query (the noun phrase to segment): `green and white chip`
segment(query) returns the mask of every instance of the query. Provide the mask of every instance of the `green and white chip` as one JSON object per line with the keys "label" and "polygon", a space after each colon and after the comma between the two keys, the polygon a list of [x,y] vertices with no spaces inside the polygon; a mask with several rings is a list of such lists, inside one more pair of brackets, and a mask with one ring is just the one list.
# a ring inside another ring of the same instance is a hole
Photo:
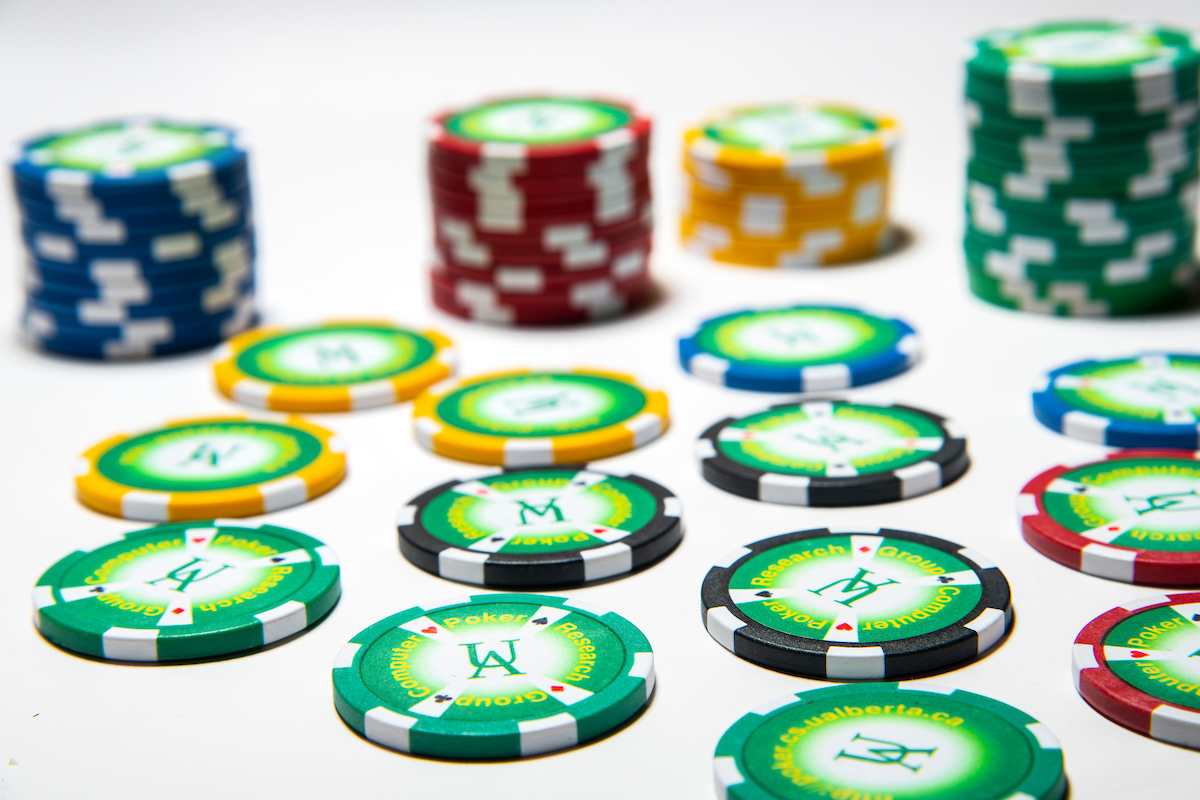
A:
{"label": "green and white chip", "polygon": [[329,547],[304,533],[272,525],[248,526],[235,521],[217,520],[163,525],[126,534],[121,539],[62,558],[39,578],[33,593],[37,628],[48,640],[72,651],[105,659],[151,662],[206,658],[238,653],[276,642],[314,625],[336,604],[340,591],[338,560]]}
{"label": "green and white chip", "polygon": [[753,710],[734,723],[722,736],[715,750],[714,773],[718,796],[730,800],[799,800],[813,797],[906,800],[1058,800],[1066,794],[1066,779],[1061,746],[1044,724],[1005,703],[965,691],[924,684],[881,683],[834,686],[787,695]]}
{"label": "green and white chip", "polygon": [[636,714],[654,692],[654,658],[647,638],[631,623],[616,614],[584,602],[533,594],[497,594],[466,597],[428,607],[414,607],[379,621],[353,637],[339,652],[333,667],[334,706],[347,725],[374,742],[404,752],[460,759],[516,758],[565,749],[606,733]]}

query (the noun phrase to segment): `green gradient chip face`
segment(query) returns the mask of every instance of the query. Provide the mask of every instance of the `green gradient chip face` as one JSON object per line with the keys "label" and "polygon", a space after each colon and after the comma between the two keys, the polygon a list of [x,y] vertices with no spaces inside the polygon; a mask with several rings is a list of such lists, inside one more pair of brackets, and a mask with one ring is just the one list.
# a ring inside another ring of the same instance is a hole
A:
{"label": "green gradient chip face", "polygon": [[1110,610],[1092,620],[1076,637],[1072,658],[1075,686],[1085,701],[1106,718],[1148,737],[1200,750],[1200,591],[1138,598]]}
{"label": "green gradient chip face", "polygon": [[716,747],[714,773],[719,796],[737,800],[787,800],[816,797],[904,800],[998,800],[1018,797],[1055,800],[1065,795],[1066,781],[1061,750],[1055,737],[1040,723],[1023,712],[992,699],[963,691],[925,685],[887,683],[835,686],[786,696],[752,711],[727,730]]}
{"label": "green gradient chip face", "polygon": [[34,591],[37,627],[48,640],[73,651],[109,660],[162,661],[211,657],[239,652],[275,642],[311,626],[331,609],[340,595],[339,564],[329,547],[305,534],[272,525],[250,526],[221,520],[163,525],[134,533],[90,551],[77,551],[56,563],[40,577]]}
{"label": "green gradient chip face", "polygon": [[853,532],[814,529],[767,538],[730,552],[709,570],[700,590],[706,628],[717,642],[744,659],[771,669],[825,679],[879,679],[941,670],[986,651],[1002,639],[1012,615],[1009,586],[1001,571],[979,553],[941,539],[893,529]]}
{"label": "green gradient chip face", "polygon": [[653,654],[644,634],[622,617],[586,603],[542,595],[505,594],[473,596],[428,609],[415,607],[382,620],[356,635],[340,652],[332,669],[335,706],[345,722],[372,741],[401,751],[461,759],[522,757],[562,749],[606,733],[634,715],[648,701],[654,685]]}
{"label": "green gradient chip face", "polygon": [[411,500],[401,511],[397,520],[401,551],[412,563],[442,577],[474,584],[522,587],[545,586],[587,582],[620,575],[647,564],[668,553],[683,536],[679,499],[657,483],[636,475],[612,475],[592,469],[555,467],[508,471],[464,481],[453,480],[433,488]]}

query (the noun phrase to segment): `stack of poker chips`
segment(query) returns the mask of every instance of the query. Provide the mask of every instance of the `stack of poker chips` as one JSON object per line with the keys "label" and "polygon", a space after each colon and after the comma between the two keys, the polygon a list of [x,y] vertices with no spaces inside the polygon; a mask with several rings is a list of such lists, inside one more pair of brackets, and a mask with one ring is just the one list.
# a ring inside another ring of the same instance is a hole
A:
{"label": "stack of poker chips", "polygon": [[40,349],[64,355],[89,358],[142,358],[209,347],[254,324],[254,249],[247,156],[233,131],[223,127],[138,118],[98,124],[38,137],[22,144],[11,166],[27,266],[25,272],[26,306],[21,325],[26,339]]}
{"label": "stack of poker chips", "polygon": [[1004,307],[1065,316],[1115,316],[1170,310],[1190,304],[1197,279],[1193,256],[1197,178],[1199,52],[1189,34],[1152,25],[1105,22],[1063,22],[1016,30],[992,31],[972,43],[966,66],[966,104],[971,150],[967,171],[967,225],[965,251],[971,289],[982,300]]}
{"label": "stack of poker chips", "polygon": [[769,105],[732,107],[716,111],[685,132],[683,164],[685,183],[681,224],[682,241],[689,250],[719,262],[766,268],[811,267],[866,259],[889,250],[896,236],[888,217],[890,165],[898,131],[896,121],[844,106],[812,101],[798,101]]}
{"label": "stack of poker chips", "polygon": [[601,99],[530,96],[495,100],[438,115],[431,122],[428,139],[428,161],[434,228],[434,261],[430,274],[433,304],[444,312],[463,318],[504,325],[564,324],[617,316],[642,303],[650,293],[651,197],[648,163],[651,121],[626,103]]}

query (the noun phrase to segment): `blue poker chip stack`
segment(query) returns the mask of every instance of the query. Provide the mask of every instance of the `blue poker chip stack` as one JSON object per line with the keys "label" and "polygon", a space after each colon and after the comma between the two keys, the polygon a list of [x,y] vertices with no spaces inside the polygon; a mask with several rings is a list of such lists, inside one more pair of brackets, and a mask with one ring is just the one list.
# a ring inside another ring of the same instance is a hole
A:
{"label": "blue poker chip stack", "polygon": [[36,347],[62,355],[102,359],[142,358],[207,348],[254,325],[254,243],[247,153],[231,129],[139,117],[48,134],[23,143],[11,166],[26,258],[26,304],[21,324],[24,337]]}

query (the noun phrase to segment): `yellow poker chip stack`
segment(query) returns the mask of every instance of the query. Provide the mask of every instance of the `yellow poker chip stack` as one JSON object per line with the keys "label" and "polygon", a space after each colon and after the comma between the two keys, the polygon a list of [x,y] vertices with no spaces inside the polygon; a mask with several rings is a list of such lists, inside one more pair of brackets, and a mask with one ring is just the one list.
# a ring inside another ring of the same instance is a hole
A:
{"label": "yellow poker chip stack", "polygon": [[778,104],[730,107],[712,113],[684,134],[684,192],[681,221],[681,237],[687,249],[719,262],[767,268],[807,267],[844,263],[868,258],[889,250],[896,236],[888,216],[890,166],[898,132],[896,121],[842,105],[815,101],[793,101]]}

